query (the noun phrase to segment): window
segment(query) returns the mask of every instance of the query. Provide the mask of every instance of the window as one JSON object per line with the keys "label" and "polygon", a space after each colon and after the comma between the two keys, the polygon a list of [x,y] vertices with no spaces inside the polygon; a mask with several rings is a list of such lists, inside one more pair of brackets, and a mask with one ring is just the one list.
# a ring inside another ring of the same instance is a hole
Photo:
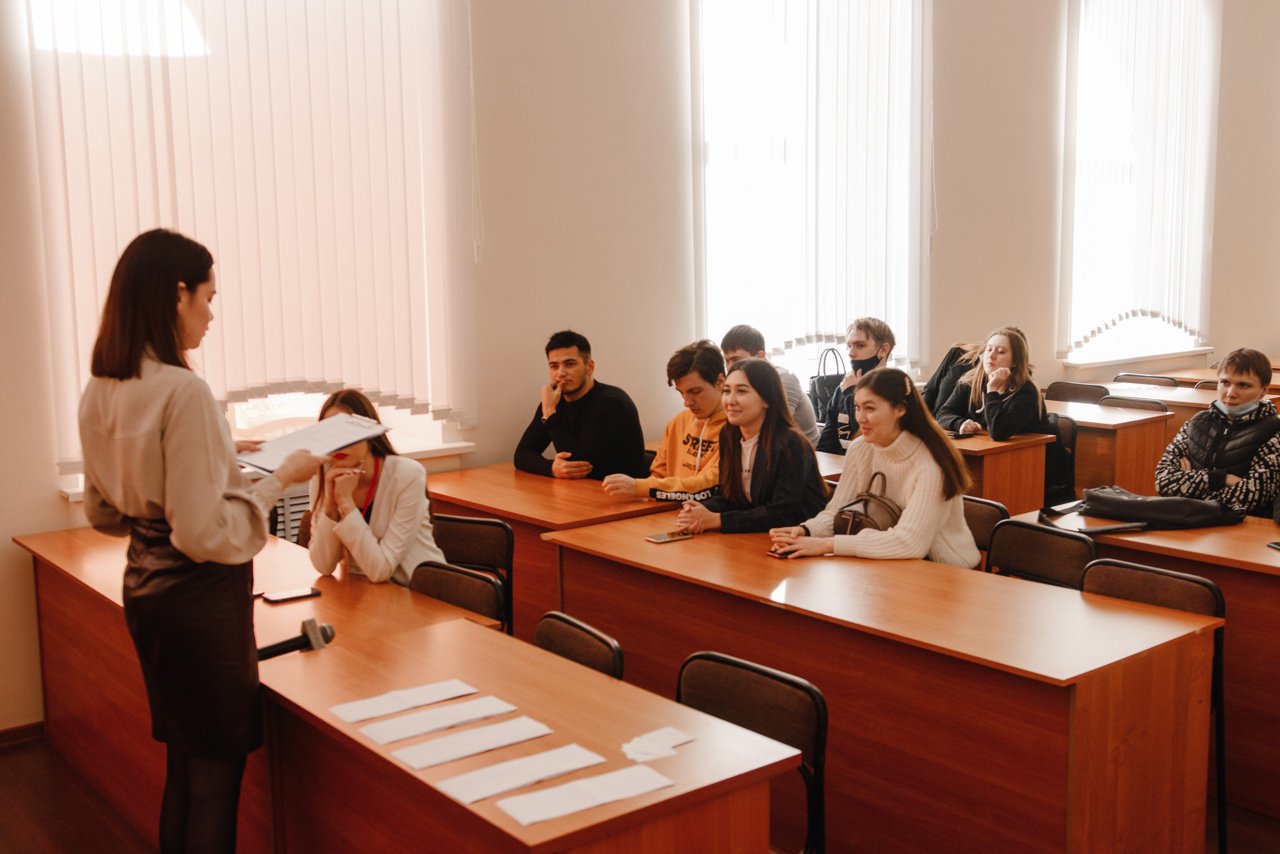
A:
{"label": "window", "polygon": [[1059,357],[1106,359],[1159,354],[1201,345],[1210,261],[1213,169],[1221,11],[1219,0],[1163,0],[1157,3],[1110,0],[1072,0],[1068,75],[1064,226],[1058,338]]}
{"label": "window", "polygon": [[704,330],[715,340],[734,324],[747,323],[759,328],[775,353],[810,357],[826,342],[842,348],[848,323],[859,316],[877,316],[891,324],[898,342],[896,359],[916,361],[920,345],[920,297],[923,261],[921,235],[929,170],[925,0],[869,0],[852,4],[835,0],[701,0],[696,21],[700,84],[694,103],[701,120],[701,208],[700,272]]}
{"label": "window", "polygon": [[112,269],[122,248],[138,233],[157,226],[180,230],[210,247],[219,279],[215,324],[191,362],[221,400],[242,401],[277,393],[359,386],[377,402],[466,422],[474,410],[474,369],[463,350],[471,337],[471,252],[458,250],[452,224],[471,228],[473,168],[467,6],[394,0],[261,3],[253,0],[29,0],[31,54],[55,374],[59,464],[64,473],[78,471],[77,406]]}

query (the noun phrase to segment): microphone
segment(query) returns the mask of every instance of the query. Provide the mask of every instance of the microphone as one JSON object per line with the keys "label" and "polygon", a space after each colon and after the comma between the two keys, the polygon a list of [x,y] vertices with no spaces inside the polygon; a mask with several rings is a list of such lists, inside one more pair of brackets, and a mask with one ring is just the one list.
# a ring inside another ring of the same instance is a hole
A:
{"label": "microphone", "polygon": [[300,624],[301,635],[266,646],[258,649],[258,661],[265,660],[294,651],[303,651],[323,648],[335,637],[336,632],[331,624],[318,624],[314,618],[309,618]]}

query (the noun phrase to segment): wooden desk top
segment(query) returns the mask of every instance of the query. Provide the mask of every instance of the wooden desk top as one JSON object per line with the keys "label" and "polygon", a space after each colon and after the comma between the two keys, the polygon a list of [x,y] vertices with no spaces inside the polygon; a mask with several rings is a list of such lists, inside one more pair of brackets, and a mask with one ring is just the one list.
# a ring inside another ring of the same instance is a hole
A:
{"label": "wooden desk top", "polygon": [[1046,445],[1055,441],[1055,436],[1037,433],[1017,434],[1004,441],[995,440],[985,433],[969,435],[951,440],[963,456],[981,457],[1020,450],[1039,445]]}
{"label": "wooden desk top", "polygon": [[[342,570],[329,577],[319,575],[311,565],[306,550],[290,542],[272,537],[254,561],[255,591],[273,591],[316,586],[321,592],[321,596],[277,604],[255,602],[255,632],[259,647],[298,635],[301,622],[309,617],[336,627],[335,645],[343,645],[362,633],[375,638],[449,620],[466,620],[494,628],[499,624],[485,617],[411,591],[394,583],[372,584],[358,575],[347,578]],[[122,583],[128,539],[111,537],[87,527],[83,528],[14,537],[14,542],[37,557],[46,560],[118,606],[122,606]]]}
{"label": "wooden desk top", "polygon": [[662,502],[649,499],[622,498],[606,495],[599,480],[583,479],[571,480],[540,476],[518,471],[510,462],[493,465],[429,474],[427,485],[430,498],[443,500],[499,516],[554,530],[559,530],[678,509],[680,502]]}
{"label": "wooden desk top", "polygon": [[1164,421],[1172,417],[1172,413],[1107,406],[1083,402],[1045,400],[1045,405],[1048,412],[1069,417],[1076,421],[1078,426],[1113,430],[1158,421]]}
{"label": "wooden desk top", "polygon": [[[1203,410],[1207,408],[1218,398],[1217,390],[1212,388],[1200,389],[1179,386],[1175,387],[1128,383],[1109,382],[1100,384],[1108,389],[1109,395],[1160,400],[1171,408],[1177,408]],[[1280,395],[1268,393],[1267,398],[1274,402]]]}
{"label": "wooden desk top", "polygon": [[[534,788],[544,788],[630,766],[620,747],[633,737],[671,725],[694,737],[694,741],[676,748],[677,755],[645,763],[676,783],[671,787],[523,828],[495,805],[502,795],[465,806],[434,790],[425,788],[422,808],[472,814],[534,850],[560,850],[650,819],[717,793],[760,781],[800,764],[796,750],[579,665],[514,638],[460,620],[396,634],[359,650],[329,648],[318,654],[285,656],[262,663],[262,684],[285,704],[323,728],[340,733],[386,761],[387,773],[413,776],[430,786],[446,778],[574,742],[605,757],[607,762],[553,779]],[[335,704],[456,677],[478,689],[480,696],[492,694],[517,706],[517,712],[481,722],[477,727],[526,714],[554,729],[552,735],[414,772],[389,755],[414,741],[378,745],[357,732],[367,721],[349,725],[327,711]]]}
{"label": "wooden desk top", "polygon": [[[1280,528],[1270,519],[1246,517],[1241,524],[1208,528],[1100,534],[1094,538],[1100,543],[1199,562],[1232,567],[1259,573],[1280,576],[1280,551],[1267,546],[1267,542],[1280,541]],[[1111,520],[1072,513],[1054,520],[1058,524],[1069,529],[1114,524]],[[1033,512],[1013,517],[1024,521],[1036,523],[1037,514]]]}
{"label": "wooden desk top", "polygon": [[768,537],[764,534],[708,534],[659,546],[643,539],[664,529],[663,520],[643,518],[543,535],[544,539],[566,548],[838,624],[1055,685],[1068,685],[1089,673],[1190,633],[1210,630],[1222,624],[1220,620],[1096,596],[1027,581],[917,560],[882,561],[835,557],[782,560],[767,557]]}
{"label": "wooden desk top", "polygon": [[[1205,368],[1185,368],[1162,372],[1162,375],[1172,377],[1180,383],[1193,386],[1197,383],[1207,381],[1218,382],[1218,370],[1214,368]],[[1268,391],[1280,393],[1280,382],[1274,372],[1280,370],[1277,366],[1273,364],[1273,377]]]}

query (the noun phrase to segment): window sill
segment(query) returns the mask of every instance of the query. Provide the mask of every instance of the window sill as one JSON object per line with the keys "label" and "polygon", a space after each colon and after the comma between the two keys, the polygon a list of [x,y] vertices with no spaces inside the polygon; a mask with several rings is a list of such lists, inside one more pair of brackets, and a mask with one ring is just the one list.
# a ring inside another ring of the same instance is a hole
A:
{"label": "window sill", "polygon": [[[420,462],[430,470],[440,470],[459,467],[458,459],[463,456],[474,453],[476,448],[473,442],[448,442],[446,443],[398,449],[399,455],[411,458]],[[59,496],[68,503],[77,504],[83,502],[83,475],[74,475],[66,478],[75,482],[59,487]],[[453,461],[453,466],[448,465],[447,461]]]}
{"label": "window sill", "polygon": [[1185,359],[1214,353],[1214,347],[1205,346],[1178,351],[1133,356],[1111,359],[1087,360],[1080,360],[1068,358],[1064,359],[1062,363],[1065,368],[1088,368],[1112,366],[1123,366],[1156,361],[1179,359]]}

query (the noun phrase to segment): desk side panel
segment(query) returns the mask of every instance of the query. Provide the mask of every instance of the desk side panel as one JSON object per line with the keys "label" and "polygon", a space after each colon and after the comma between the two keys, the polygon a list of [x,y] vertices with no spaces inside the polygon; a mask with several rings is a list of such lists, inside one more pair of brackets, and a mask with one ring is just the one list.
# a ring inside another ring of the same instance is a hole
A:
{"label": "desk side panel", "polygon": [[[943,850],[1045,851],[1066,848],[1068,690],[1043,684],[580,553],[563,551],[564,610],[617,637],[624,650],[627,680],[666,696],[673,696],[679,665],[692,652],[712,648],[806,677],[824,693],[830,714],[827,778],[828,841],[831,851]],[[784,780],[774,786],[774,841],[796,839],[805,814],[799,788]]]}

